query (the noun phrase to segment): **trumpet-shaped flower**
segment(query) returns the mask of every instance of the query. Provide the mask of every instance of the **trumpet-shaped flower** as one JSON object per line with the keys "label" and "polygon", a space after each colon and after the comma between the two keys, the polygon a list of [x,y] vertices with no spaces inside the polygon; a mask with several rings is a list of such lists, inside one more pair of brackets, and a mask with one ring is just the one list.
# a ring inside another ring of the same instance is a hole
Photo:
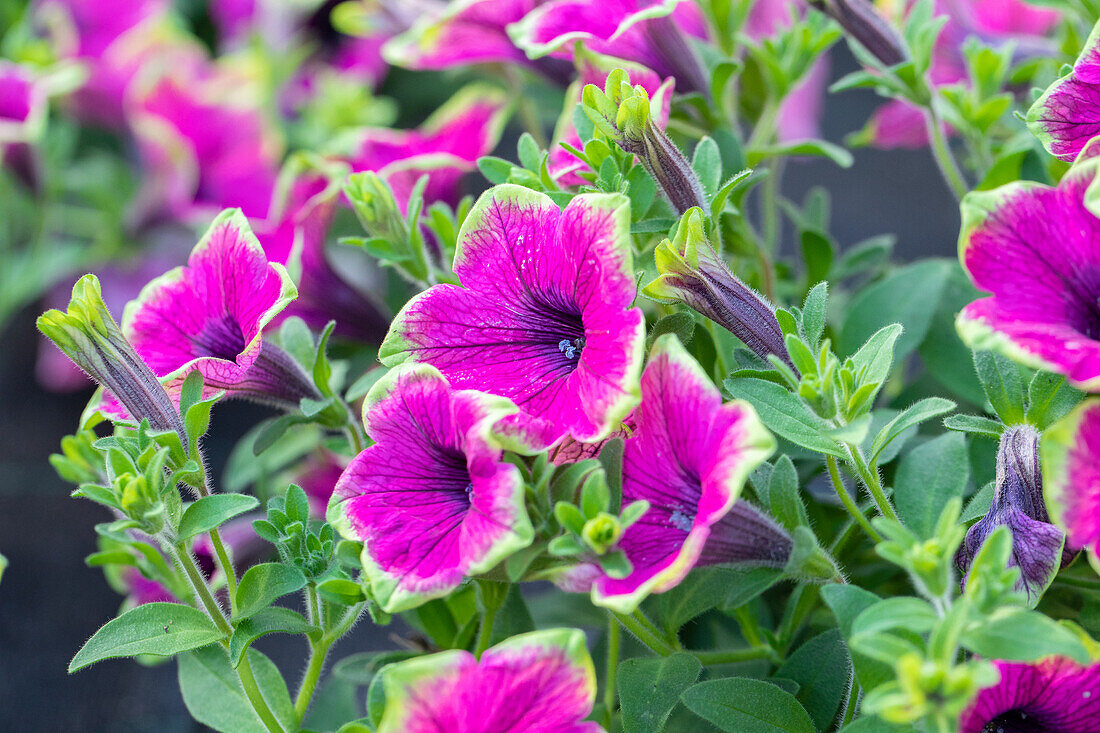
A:
{"label": "trumpet-shaped flower", "polygon": [[591,51],[639,63],[652,70],[662,78],[675,77],[677,87],[685,92],[706,90],[706,77],[687,40],[687,36],[706,38],[706,25],[696,3],[679,0],[549,0],[507,29],[515,42],[532,60],[548,56],[571,59],[575,43],[579,41]]}
{"label": "trumpet-shaped flower", "polygon": [[328,509],[328,520],[347,538],[363,542],[362,561],[375,598],[387,612],[404,610],[453,591],[466,578],[486,571],[533,540],[533,530],[526,512],[524,482],[516,466],[503,460],[503,441],[497,429],[499,421],[516,412],[516,407],[506,399],[471,390],[453,390],[439,371],[428,365],[412,365],[392,370],[374,386],[364,402],[364,423],[374,444],[355,457],[338,481]]}
{"label": "trumpet-shaped flower", "polygon": [[665,334],[656,341],[641,381],[642,402],[634,414],[635,432],[625,441],[623,464],[623,504],[641,500],[649,501],[649,510],[625,531],[618,545],[632,564],[632,574],[620,579],[590,573],[593,603],[629,613],[650,593],[658,593],[676,586],[697,563],[745,562],[784,567],[792,550],[790,536],[759,511],[737,499],[746,477],[773,452],[776,443],[747,402],[739,401],[723,404],[719,392],[674,336]]}
{"label": "trumpet-shaped flower", "polygon": [[958,317],[957,328],[964,341],[974,349],[996,350],[1024,364],[1065,375],[1075,385],[1089,391],[1100,387],[1100,251],[1094,245],[1100,235],[1100,220],[1091,210],[1085,193],[1094,182],[1100,159],[1091,156],[1100,150],[1100,145],[1086,148],[1078,162],[1055,188],[1027,182],[1013,183],[995,190],[969,194],[962,203],[963,223],[959,242],[960,258],[977,288],[993,294],[967,305]]}
{"label": "trumpet-shaped flower", "polygon": [[123,328],[140,356],[165,383],[166,388],[177,401],[184,377],[197,369],[203,376],[206,397],[217,391],[281,406],[296,407],[302,397],[318,395],[310,380],[285,352],[262,339],[262,330],[297,294],[283,266],[269,263],[240,210],[228,210],[217,217],[190,256],[187,266],[177,268],[150,282],[124,312]]}
{"label": "trumpet-shaped flower", "polygon": [[417,129],[364,128],[351,136],[351,149],[346,157],[354,171],[374,171],[389,184],[400,207],[406,210],[411,192],[417,180],[427,173],[429,180],[424,195],[426,202],[441,201],[453,204],[460,198],[459,183],[463,175],[476,169],[476,160],[489,153],[496,146],[510,111],[510,106],[503,90],[482,85],[472,85],[460,90]]}
{"label": "trumpet-shaped flower", "polygon": [[959,733],[1014,732],[1024,733],[1046,731],[1061,733],[1091,733],[1100,719],[1100,664],[1083,667],[1066,658],[1052,658],[1034,663],[1011,662],[998,660],[993,663],[1000,675],[999,683],[980,691],[959,717]]}
{"label": "trumpet-shaped flower", "polygon": [[1051,85],[1029,110],[1027,116],[1028,126],[1049,152],[1065,161],[1073,161],[1089,141],[1100,132],[1100,24],[1091,33],[1071,72]]}
{"label": "trumpet-shaped flower", "polygon": [[1094,398],[1086,401],[1044,433],[1041,450],[1045,479],[1046,506],[1054,522],[1066,530],[1066,545],[1074,549],[1085,548],[1094,567],[1100,568],[1100,469],[1100,400]]}
{"label": "trumpet-shaped flower", "polygon": [[593,722],[583,722],[591,712],[597,688],[594,668],[581,630],[559,628],[520,634],[486,650],[479,660],[465,650],[454,650],[416,658],[385,667],[381,673],[387,699],[377,733],[599,733],[605,729]]}
{"label": "trumpet-shaped flower", "polygon": [[411,360],[435,365],[457,388],[481,390],[509,398],[539,422],[546,445],[567,434],[583,442],[603,439],[637,403],[645,318],[633,304],[635,289],[629,233],[630,213],[628,199],[618,194],[584,194],[573,199],[563,211],[548,196],[516,185],[501,185],[487,191],[472,208],[459,234],[454,270],[462,285],[437,284],[410,301],[398,315],[379,351],[380,359],[388,366]]}
{"label": "trumpet-shaped flower", "polygon": [[47,96],[43,86],[32,71],[28,67],[0,59],[0,157],[8,144],[29,142],[39,134],[45,122]]}
{"label": "trumpet-shaped flower", "polygon": [[992,505],[988,514],[970,528],[956,556],[956,563],[965,574],[987,537],[999,526],[1006,525],[1012,530],[1012,552],[1008,565],[1021,568],[1016,590],[1025,591],[1031,604],[1036,603],[1062,564],[1065,534],[1051,522],[1043,500],[1043,485],[1039,465],[1039,432],[1029,424],[1007,426],[1001,440],[997,456],[996,482]]}

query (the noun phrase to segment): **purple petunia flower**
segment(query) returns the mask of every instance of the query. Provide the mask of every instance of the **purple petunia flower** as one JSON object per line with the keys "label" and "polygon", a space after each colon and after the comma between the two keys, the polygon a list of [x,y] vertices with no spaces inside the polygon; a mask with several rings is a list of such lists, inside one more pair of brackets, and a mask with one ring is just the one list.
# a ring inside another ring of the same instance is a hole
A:
{"label": "purple petunia flower", "polygon": [[1074,549],[1085,548],[1094,567],[1100,568],[1100,469],[1100,400],[1092,398],[1079,405],[1076,409],[1045,432],[1041,447],[1046,487],[1046,505],[1054,522],[1066,530],[1066,545]]}
{"label": "purple petunia flower", "polygon": [[959,718],[959,733],[1027,733],[1045,731],[1061,733],[1095,733],[1100,716],[1100,664],[1083,667],[1066,658],[1053,658],[1034,663],[1011,662],[998,660],[993,662],[1000,675],[1000,680],[996,685],[981,690]]}
{"label": "purple petunia flower", "polygon": [[674,77],[678,88],[684,92],[705,91],[707,87],[706,76],[688,41],[688,37],[707,38],[706,23],[696,3],[679,0],[547,0],[517,23],[509,26],[508,31],[517,46],[525,51],[530,59],[538,59],[548,56],[570,60],[575,42],[580,41],[593,52],[636,62],[652,70],[662,78]]}
{"label": "purple petunia flower", "polygon": [[1089,141],[1100,132],[1100,24],[1092,31],[1071,72],[1051,85],[1029,110],[1027,116],[1028,127],[1050,153],[1065,161],[1073,161]]}
{"label": "purple petunia flower", "polygon": [[737,498],[747,476],[775,450],[775,442],[746,401],[723,404],[719,392],[672,334],[657,339],[641,381],[642,403],[633,415],[635,430],[625,441],[623,464],[623,505],[643,499],[651,504],[646,514],[626,529],[618,545],[632,564],[632,574],[622,579],[611,578],[584,564],[555,579],[576,592],[591,583],[593,603],[629,614],[648,594],[663,592],[679,584],[695,564],[737,563],[784,568],[792,551],[791,537],[765,514]]}
{"label": "purple petunia flower", "polygon": [[8,144],[29,142],[37,136],[45,122],[47,94],[36,75],[29,67],[0,59],[0,155]]}
{"label": "purple petunia flower", "polygon": [[973,349],[996,350],[1026,365],[1065,375],[1076,386],[1089,391],[1100,387],[1100,253],[1094,245],[1100,234],[1100,220],[1090,209],[1086,193],[1095,180],[1100,160],[1091,154],[1100,152],[1100,145],[1089,146],[1056,188],[1028,182],[1013,183],[994,190],[970,193],[962,202],[963,221],[959,244],[960,258],[976,287],[992,294],[966,306],[958,317],[957,328],[963,340]]}
{"label": "purple petunia flower", "polygon": [[454,205],[460,198],[459,184],[463,175],[476,169],[477,159],[491,152],[498,142],[511,108],[506,96],[501,89],[475,84],[461,89],[417,129],[365,128],[354,133],[343,145],[350,145],[351,149],[344,157],[355,171],[374,171],[389,184],[399,206],[405,211],[414,185],[421,176],[427,174],[429,179],[424,195],[426,202],[441,201]]}
{"label": "purple petunia flower", "polygon": [[563,211],[546,195],[516,185],[501,185],[487,191],[475,204],[460,230],[453,269],[463,285],[437,284],[408,302],[396,317],[378,355],[388,367],[408,360],[428,363],[438,367],[458,389],[477,389],[508,397],[528,415],[538,419],[546,445],[567,434],[586,442],[603,438],[637,403],[644,334],[644,316],[632,305],[636,292],[629,235],[629,201],[620,194],[586,194],[575,197]]}
{"label": "purple petunia flower", "polygon": [[1012,532],[1012,551],[1008,567],[1020,567],[1020,576],[1015,588],[1026,592],[1030,605],[1036,604],[1061,565],[1072,559],[1072,554],[1063,556],[1065,533],[1051,522],[1043,499],[1043,484],[1039,464],[1039,432],[1030,425],[1023,424],[1006,427],[998,448],[995,491],[990,511],[969,529],[955,559],[956,564],[965,575],[986,538],[999,526],[1008,526]]}
{"label": "purple petunia flower", "polygon": [[599,733],[605,729],[596,723],[583,721],[591,712],[596,692],[595,671],[581,631],[573,629],[551,629],[517,635],[487,650],[479,660],[465,650],[453,650],[416,658],[385,667],[381,673],[387,700],[377,733]]}
{"label": "purple petunia flower", "polygon": [[503,460],[503,442],[496,425],[517,408],[506,399],[471,390],[453,390],[439,371],[428,365],[411,365],[392,370],[374,386],[363,404],[366,432],[375,443],[352,460],[338,482],[328,508],[328,520],[344,537],[364,542],[362,561],[376,601],[388,612],[402,611],[451,592],[467,577],[487,571],[516,550],[524,548],[533,540],[533,530],[526,512],[524,482],[516,466]]}
{"label": "purple petunia flower", "polygon": [[[269,262],[240,210],[228,210],[217,217],[190,256],[187,266],[177,268],[150,282],[125,310],[122,328],[140,356],[163,382],[170,395],[177,401],[185,375],[198,369],[204,377],[204,397],[224,389],[228,394],[295,409],[302,397],[318,396],[310,380],[285,352],[262,339],[262,330],[297,294],[283,266]],[[105,408],[110,412],[118,411],[107,398]]]}

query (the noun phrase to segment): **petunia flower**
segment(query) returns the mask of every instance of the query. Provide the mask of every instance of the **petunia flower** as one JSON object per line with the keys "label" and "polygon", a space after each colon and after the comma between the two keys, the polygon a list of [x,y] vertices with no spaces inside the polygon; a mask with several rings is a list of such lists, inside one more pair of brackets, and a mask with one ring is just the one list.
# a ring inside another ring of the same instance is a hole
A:
{"label": "petunia flower", "polygon": [[263,329],[297,294],[283,266],[269,262],[240,210],[228,210],[217,217],[191,254],[187,266],[179,267],[150,282],[126,308],[122,327],[137,351],[177,401],[184,377],[195,370],[203,374],[205,396],[223,389],[227,394],[294,409],[303,397],[319,397],[311,381],[287,353],[261,337]]}
{"label": "petunia flower", "polygon": [[1041,450],[1045,478],[1046,506],[1054,522],[1066,530],[1066,545],[1074,549],[1083,548],[1087,550],[1089,558],[1094,567],[1100,568],[1100,400],[1092,398],[1078,406],[1075,410],[1044,432]]}
{"label": "petunia flower", "polygon": [[[975,37],[987,44],[996,47],[1013,44],[1016,57],[1020,59],[1054,54],[1054,48],[1046,43],[1045,36],[1056,24],[1062,15],[1056,10],[1037,7],[1022,0],[937,0],[935,10],[937,14],[946,16],[948,20],[936,41],[928,78],[935,87],[966,81],[967,73],[963,45],[968,38]],[[922,110],[906,102],[893,100],[877,108],[862,135],[872,144],[882,149],[923,147],[929,140]],[[914,4],[910,1],[901,3],[879,0],[875,3],[884,10],[895,9],[894,21],[900,25],[901,14]]]}
{"label": "petunia flower", "polygon": [[525,508],[525,485],[517,467],[504,460],[502,442],[495,426],[517,408],[506,399],[470,390],[454,390],[436,368],[422,364],[393,369],[372,388],[364,403],[364,418],[367,434],[375,443],[354,458],[336,485],[327,511],[328,520],[344,537],[363,542],[362,561],[375,599],[389,613],[412,608],[430,599],[447,595],[467,578],[489,570],[513,552],[529,545],[534,533]]}
{"label": "petunia flower", "polygon": [[707,33],[702,13],[696,3],[677,0],[548,0],[507,29],[513,40],[532,60],[549,56],[570,60],[577,41],[593,52],[636,62],[652,70],[662,78],[675,77],[677,88],[685,92],[707,90],[706,76],[688,41],[688,37],[705,38]]}
{"label": "petunia flower", "polygon": [[1051,522],[1043,498],[1043,484],[1039,464],[1039,432],[1029,424],[1007,426],[1002,436],[997,455],[996,482],[991,510],[969,529],[955,559],[956,564],[965,575],[986,538],[999,526],[1008,526],[1012,533],[1012,551],[1008,567],[1020,567],[1020,576],[1016,588],[1026,592],[1031,605],[1036,604],[1064,561],[1072,560],[1072,554],[1063,556],[1065,533]]}
{"label": "petunia flower", "polygon": [[590,83],[604,89],[609,74],[618,67],[627,72],[631,84],[643,87],[652,99],[653,115],[658,125],[663,128],[667,125],[675,79],[670,78],[663,81],[658,75],[642,65],[589,52],[581,46],[576,54],[575,61],[578,77],[566,91],[566,104],[555,128],[552,147],[548,161],[548,170],[560,185],[578,186],[588,182],[580,174],[587,171],[587,165],[559,144],[566,143],[577,149],[583,149],[582,142],[574,124],[573,117],[577,104],[581,99],[584,86]]}
{"label": "petunia flower", "polygon": [[569,570],[563,578],[572,591],[581,590],[591,582],[592,603],[629,614],[647,595],[675,588],[696,564],[741,563],[784,568],[793,548],[790,536],[763,513],[737,498],[747,476],[775,450],[775,440],[762,425],[752,407],[742,400],[723,404],[720,393],[672,334],[657,338],[641,380],[642,402],[632,417],[636,428],[624,444],[622,487],[623,505],[643,499],[651,504],[646,514],[626,529],[618,545],[632,565],[631,575],[619,579],[580,568]]}
{"label": "petunia flower", "polygon": [[1100,145],[1087,147],[1076,165],[1053,187],[1027,182],[1013,183],[994,190],[968,194],[962,204],[963,223],[959,242],[960,258],[976,287],[993,295],[968,304],[958,316],[957,328],[964,341],[973,349],[996,350],[1026,365],[1066,375],[1070,382],[1088,392],[1100,387],[1100,255],[1093,244],[1100,235],[1100,220],[1089,208],[1086,193],[1096,176],[1100,158],[1090,157],[1100,150]]}
{"label": "petunia flower", "polygon": [[1027,118],[1028,127],[1050,153],[1065,161],[1073,161],[1089,141],[1100,132],[1100,25],[1096,25],[1088,38],[1070,73],[1053,83],[1028,111]]}
{"label": "petunia flower", "polygon": [[389,184],[400,207],[405,210],[414,185],[423,174],[430,176],[424,194],[426,202],[441,201],[454,205],[460,198],[459,184],[463,175],[476,169],[476,159],[490,153],[498,141],[512,106],[502,89],[476,84],[463,88],[437,110],[418,129],[365,128],[357,131],[338,144],[346,153],[342,156],[352,167],[353,171],[374,171]]}
{"label": "petunia flower", "polygon": [[34,190],[39,184],[39,176],[31,145],[39,139],[45,127],[48,105],[47,87],[37,73],[27,66],[0,59],[0,167],[6,168]]}
{"label": "petunia flower", "polygon": [[331,319],[336,321],[335,332],[344,337],[367,343],[381,343],[391,320],[386,306],[347,280],[335,267],[326,252],[326,241],[339,199],[340,183],[345,171],[303,171],[293,159],[283,170],[271,207],[272,217],[257,226],[255,233],[269,260],[282,264],[297,275],[298,297],[276,318],[276,322],[292,316],[299,317],[314,329],[322,330]]}
{"label": "petunia flower", "polygon": [[584,194],[576,197],[561,211],[548,196],[516,185],[500,185],[484,193],[472,209],[460,230],[453,269],[462,285],[438,284],[409,301],[395,319],[378,355],[387,367],[411,360],[435,365],[457,388],[481,390],[511,398],[526,414],[540,420],[546,445],[568,434],[581,441],[601,440],[637,403],[644,334],[644,316],[633,304],[635,289],[629,233],[629,200],[618,194]]}
{"label": "petunia flower", "polygon": [[145,166],[153,178],[153,187],[164,199],[157,202],[146,195],[139,207],[151,217],[162,209],[175,218],[196,218],[227,208],[241,208],[246,216],[261,218],[268,215],[281,157],[281,142],[261,109],[259,84],[257,79],[223,66],[205,63],[163,69],[161,73],[150,74],[133,93],[130,108],[131,122]]}
{"label": "petunia flower", "polygon": [[959,717],[959,733],[1055,731],[1059,733],[1093,733],[1100,718],[1100,664],[1083,667],[1069,659],[1056,657],[1033,663],[1026,663],[995,660],[994,664],[1001,677],[996,685],[981,690]]}
{"label": "petunia flower", "polygon": [[531,632],[514,636],[486,650],[479,659],[465,650],[454,650],[423,656],[387,666],[380,672],[385,692],[385,706],[377,733],[599,733],[604,730],[598,723],[583,721],[591,713],[597,687],[593,664],[586,647],[583,631],[562,628]]}

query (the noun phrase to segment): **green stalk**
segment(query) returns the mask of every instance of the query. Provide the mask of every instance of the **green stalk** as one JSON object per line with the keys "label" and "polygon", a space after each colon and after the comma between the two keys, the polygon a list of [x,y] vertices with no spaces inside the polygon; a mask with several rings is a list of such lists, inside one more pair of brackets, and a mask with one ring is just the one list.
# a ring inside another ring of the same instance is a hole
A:
{"label": "green stalk", "polygon": [[617,698],[616,691],[616,675],[621,643],[621,629],[613,615],[609,614],[608,619],[608,636],[607,669],[605,680],[604,700],[605,714],[605,728],[610,731],[612,727],[613,716]]}
{"label": "green stalk", "polygon": [[763,645],[734,650],[710,651],[690,651],[704,666],[738,663],[759,659],[777,660],[777,653],[769,645]]}
{"label": "green stalk", "polygon": [[885,495],[877,469],[873,470],[867,463],[858,447],[846,443],[845,447],[848,451],[851,463],[871,494],[880,513],[885,517],[898,522],[898,516]]}
{"label": "green stalk", "polygon": [[968,193],[969,188],[950,149],[940,120],[933,107],[931,101],[924,111],[925,124],[929,136],[931,150],[941,173],[956,200],[960,200]]}
{"label": "green stalk", "polygon": [[175,559],[183,569],[195,595],[207,614],[227,639],[234,631],[226,618],[223,610],[212,595],[202,575],[189,551],[184,543],[179,543],[172,546]]}
{"label": "green stalk", "polygon": [[480,658],[482,654],[489,646],[495,617],[507,593],[507,588],[502,593],[495,586],[504,585],[490,581],[478,581],[481,591],[481,595],[485,610],[478,632],[477,640],[475,646],[475,656]]}
{"label": "green stalk", "polygon": [[628,615],[612,611],[614,618],[643,644],[656,654],[660,656],[668,656],[675,651],[667,642],[651,631],[633,615]]}
{"label": "green stalk", "polygon": [[845,508],[852,517],[859,525],[876,543],[882,541],[882,536],[875,530],[845,487],[843,480],[839,473],[836,457],[827,456],[826,461],[830,477],[837,494]]}
{"label": "green stalk", "polygon": [[267,729],[272,733],[285,733],[285,730],[275,717],[264,699],[253,674],[246,653],[241,658],[237,671],[243,689],[253,708]]}
{"label": "green stalk", "polygon": [[300,725],[307,712],[321,675],[330,646],[324,637],[318,644],[311,644],[310,659],[304,676],[295,699],[294,708],[296,718]]}

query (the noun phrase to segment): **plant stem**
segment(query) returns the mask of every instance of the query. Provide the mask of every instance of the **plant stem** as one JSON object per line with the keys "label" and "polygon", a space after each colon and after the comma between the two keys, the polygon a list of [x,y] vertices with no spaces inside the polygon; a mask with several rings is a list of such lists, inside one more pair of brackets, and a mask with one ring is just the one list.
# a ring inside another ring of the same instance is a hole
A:
{"label": "plant stem", "polygon": [[651,631],[642,623],[638,620],[637,615],[628,615],[613,611],[612,614],[618,621],[624,627],[644,645],[659,656],[669,656],[674,650],[667,642]]}
{"label": "plant stem", "polygon": [[741,649],[717,651],[690,651],[704,666],[736,663],[760,659],[767,659],[775,661],[777,657],[776,653],[768,644]]}
{"label": "plant stem", "polygon": [[247,652],[242,657],[237,672],[243,689],[253,708],[267,729],[273,733],[285,733],[285,730],[275,717],[259,689],[249,663]]}
{"label": "plant stem", "polygon": [[830,477],[837,494],[847,511],[858,524],[876,543],[882,541],[882,536],[875,530],[845,487],[843,480],[839,473],[836,457],[827,456],[826,461]]}
{"label": "plant stem", "polygon": [[[506,585],[490,581],[479,581],[484,609],[484,614],[479,629],[475,649],[475,656],[480,657],[490,644],[494,620],[499,608],[502,604],[507,593]],[[497,586],[505,585],[505,589],[502,593]]]}
{"label": "plant stem", "polygon": [[226,581],[231,614],[236,614],[237,579],[234,567],[219,533],[216,527],[208,533],[213,547],[215,551],[215,555]]}
{"label": "plant stem", "polygon": [[607,668],[605,680],[604,700],[605,714],[605,728],[610,731],[612,727],[613,716],[617,698],[616,691],[616,675],[621,643],[621,629],[613,615],[609,614],[608,619],[608,635]]}
{"label": "plant stem", "polygon": [[175,559],[184,570],[194,593],[206,612],[226,637],[231,636],[233,630],[225,616],[224,612],[211,593],[201,573],[189,551],[183,542],[172,546]]}
{"label": "plant stem", "polygon": [[960,200],[968,193],[969,188],[950,149],[940,120],[934,109],[932,101],[924,110],[925,123],[930,142],[930,147],[940,171],[956,200]]}
{"label": "plant stem", "polygon": [[858,446],[846,444],[851,463],[869,490],[880,514],[891,520],[898,521],[898,517],[883,490],[877,469],[871,470]]}
{"label": "plant stem", "polygon": [[305,716],[320,678],[329,649],[331,644],[323,637],[320,642],[311,645],[311,652],[308,666],[295,699],[294,708],[296,718],[300,725]]}

